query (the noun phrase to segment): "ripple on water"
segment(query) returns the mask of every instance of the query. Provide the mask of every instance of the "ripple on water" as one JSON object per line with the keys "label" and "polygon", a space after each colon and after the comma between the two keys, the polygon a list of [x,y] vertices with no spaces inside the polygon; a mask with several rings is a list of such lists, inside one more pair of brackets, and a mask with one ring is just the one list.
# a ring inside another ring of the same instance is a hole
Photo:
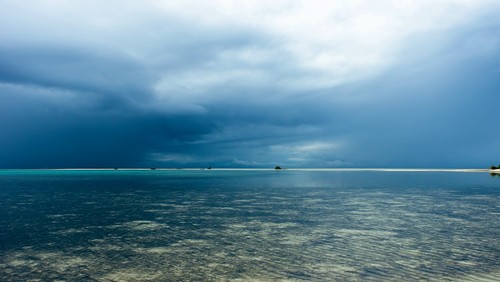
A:
{"label": "ripple on water", "polygon": [[[0,281],[54,280],[111,281],[160,281],[191,280],[195,281],[252,280],[314,280],[318,281],[347,280],[401,281],[406,280],[500,281],[500,222],[499,218],[500,196],[497,192],[469,194],[464,192],[422,189],[332,188],[328,181],[321,187],[298,189],[295,183],[269,190],[233,183],[239,189],[210,189],[203,187],[168,190],[165,186],[140,182],[144,187],[134,186],[132,192],[120,193],[120,189],[84,192],[79,190],[79,194],[54,197],[50,194],[33,197],[11,197],[13,213],[0,219],[2,223],[1,239],[20,236],[14,247],[1,245],[0,262]],[[6,197],[0,198],[0,207],[6,207]]]}

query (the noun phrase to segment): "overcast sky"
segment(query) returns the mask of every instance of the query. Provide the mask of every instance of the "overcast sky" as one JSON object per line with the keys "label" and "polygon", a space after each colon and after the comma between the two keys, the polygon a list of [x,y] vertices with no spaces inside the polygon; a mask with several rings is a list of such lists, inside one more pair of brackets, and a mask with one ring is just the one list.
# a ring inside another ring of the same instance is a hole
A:
{"label": "overcast sky", "polygon": [[83,167],[273,167],[278,164],[284,167],[487,167],[500,161],[500,1],[477,0],[401,1],[119,1],[60,0],[32,1],[0,0],[0,168]]}

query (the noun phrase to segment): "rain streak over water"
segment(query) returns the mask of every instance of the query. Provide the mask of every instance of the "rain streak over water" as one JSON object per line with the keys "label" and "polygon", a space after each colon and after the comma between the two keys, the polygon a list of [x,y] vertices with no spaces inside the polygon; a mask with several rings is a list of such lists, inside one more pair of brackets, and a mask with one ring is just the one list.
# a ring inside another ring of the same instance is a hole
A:
{"label": "rain streak over water", "polygon": [[320,281],[343,280],[447,280],[500,281],[500,177],[490,176],[486,173],[438,172],[280,171],[163,170],[147,171],[11,171],[0,171],[0,281],[53,280],[108,281],[259,280],[311,280]]}

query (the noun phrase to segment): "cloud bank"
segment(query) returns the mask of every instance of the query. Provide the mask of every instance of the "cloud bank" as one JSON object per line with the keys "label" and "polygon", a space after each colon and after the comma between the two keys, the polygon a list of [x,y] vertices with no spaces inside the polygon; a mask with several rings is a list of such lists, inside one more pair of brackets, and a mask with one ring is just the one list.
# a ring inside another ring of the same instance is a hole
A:
{"label": "cloud bank", "polygon": [[123,167],[146,166],[171,167],[269,167],[277,164],[288,167],[482,167],[498,162],[500,133],[495,129],[500,99],[500,22],[495,13],[500,7],[496,1],[343,1],[166,1],[4,1],[0,2],[0,167]]}

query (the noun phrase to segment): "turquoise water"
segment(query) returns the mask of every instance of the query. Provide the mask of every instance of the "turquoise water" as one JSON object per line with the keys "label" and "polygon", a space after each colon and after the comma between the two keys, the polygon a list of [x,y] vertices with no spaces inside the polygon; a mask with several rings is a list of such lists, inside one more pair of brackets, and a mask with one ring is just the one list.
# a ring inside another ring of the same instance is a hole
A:
{"label": "turquoise water", "polygon": [[53,280],[91,281],[268,280],[440,280],[500,280],[500,177],[492,177],[486,173],[440,172],[294,171],[285,170],[279,171],[158,170],[154,171],[44,171],[2,170],[0,176],[0,281]]}

